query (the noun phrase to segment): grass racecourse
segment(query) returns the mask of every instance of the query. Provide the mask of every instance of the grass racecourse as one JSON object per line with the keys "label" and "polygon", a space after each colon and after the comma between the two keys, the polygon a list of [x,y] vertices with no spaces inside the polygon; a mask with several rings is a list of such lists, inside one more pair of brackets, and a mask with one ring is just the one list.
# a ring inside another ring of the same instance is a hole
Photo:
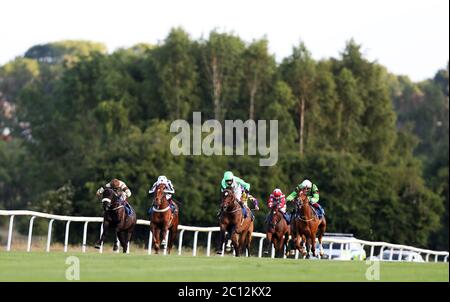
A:
{"label": "grass racecourse", "polygon": [[[67,257],[74,256],[79,259],[80,273],[80,281],[207,281],[288,281],[297,282],[320,281],[346,281],[371,282],[398,281],[402,282],[415,281],[449,281],[449,263],[407,263],[389,262],[367,263],[363,261],[298,260],[292,259],[248,258],[236,258],[229,256],[222,257],[218,256],[207,257],[147,255],[105,253],[101,254],[96,253],[30,252],[8,252],[0,251],[0,281],[66,281],[66,271],[72,267],[74,258],[70,258],[66,264]],[[379,280],[367,280],[366,275],[375,276],[378,264]]]}

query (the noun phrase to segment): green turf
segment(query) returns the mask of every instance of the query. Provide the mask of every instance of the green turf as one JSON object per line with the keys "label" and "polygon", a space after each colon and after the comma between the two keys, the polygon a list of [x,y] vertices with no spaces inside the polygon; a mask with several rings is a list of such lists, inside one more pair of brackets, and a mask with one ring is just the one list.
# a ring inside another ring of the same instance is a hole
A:
{"label": "green turf", "polygon": [[[217,256],[209,257],[138,255],[83,253],[43,252],[0,252],[0,281],[65,281],[66,269],[70,266],[65,263],[67,256],[77,256],[80,261],[80,281],[366,281],[366,271],[370,266],[363,261],[296,260],[292,259],[247,258],[221,257]],[[449,281],[449,263],[391,263],[381,262],[380,267],[380,281]]]}

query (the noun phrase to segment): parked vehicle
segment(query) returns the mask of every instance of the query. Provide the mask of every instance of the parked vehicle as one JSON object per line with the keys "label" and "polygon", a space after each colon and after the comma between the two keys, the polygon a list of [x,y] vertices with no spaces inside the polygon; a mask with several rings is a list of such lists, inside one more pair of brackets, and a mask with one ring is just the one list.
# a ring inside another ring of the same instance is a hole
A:
{"label": "parked vehicle", "polygon": [[384,250],[382,256],[379,255],[378,258],[384,261],[396,261],[417,262],[425,262],[423,258],[419,253],[411,251],[407,251],[393,250],[391,254],[391,250]]}
{"label": "parked vehicle", "polygon": [[325,234],[323,246],[324,250],[324,257],[322,257],[326,259],[339,260],[366,260],[366,253],[361,243],[336,243],[326,242],[327,240],[332,239],[345,239],[354,238],[352,234],[337,234],[329,233]]}

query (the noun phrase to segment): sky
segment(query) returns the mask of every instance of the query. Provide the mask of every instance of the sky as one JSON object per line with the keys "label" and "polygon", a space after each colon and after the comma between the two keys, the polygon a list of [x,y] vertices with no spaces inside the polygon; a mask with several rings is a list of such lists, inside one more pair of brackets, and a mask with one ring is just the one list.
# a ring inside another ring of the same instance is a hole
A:
{"label": "sky", "polygon": [[250,0],[50,0],[0,0],[0,66],[22,54],[31,46],[60,40],[79,39],[103,42],[111,52],[120,47],[129,47],[138,43],[158,44],[162,42],[172,27],[182,26],[195,39],[206,38],[211,30],[216,29],[222,32],[234,32],[247,42],[264,37],[269,40],[269,49],[276,57],[278,62],[291,54],[293,47],[303,40],[315,59],[321,59],[339,56],[348,40],[352,38],[360,45],[365,56],[387,67],[390,72],[409,76],[414,82],[433,77],[436,71],[447,66],[449,58],[449,0],[443,0]]}

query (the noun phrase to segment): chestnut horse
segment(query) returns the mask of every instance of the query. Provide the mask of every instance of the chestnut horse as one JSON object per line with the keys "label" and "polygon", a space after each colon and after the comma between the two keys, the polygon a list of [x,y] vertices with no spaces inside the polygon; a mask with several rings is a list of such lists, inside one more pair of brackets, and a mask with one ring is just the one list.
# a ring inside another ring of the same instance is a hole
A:
{"label": "chestnut horse", "polygon": [[[163,245],[167,245],[167,253],[170,254],[173,244],[176,239],[178,231],[179,216],[178,215],[178,207],[176,203],[172,201],[176,209],[176,213],[174,214],[169,206],[169,202],[166,197],[164,184],[159,184],[155,191],[155,195],[152,212],[150,216],[150,229],[152,233],[153,239],[153,246],[157,255],[160,248],[161,241],[161,237]],[[169,230],[168,242],[166,242],[166,235]]]}
{"label": "chestnut horse", "polygon": [[123,249],[123,253],[127,252],[129,243],[137,221],[136,214],[134,209],[129,217],[127,214],[125,208],[124,201],[117,195],[113,189],[106,187],[102,195],[102,201],[104,210],[103,231],[100,238],[95,244],[95,248],[99,249],[102,245],[109,229],[112,228],[115,230],[115,238],[113,250],[117,250],[117,239],[118,239]]}
{"label": "chestnut horse", "polygon": [[222,249],[226,238],[225,234],[227,231],[230,235],[235,254],[237,258],[247,250],[249,257],[250,255],[250,248],[254,226],[251,216],[250,208],[247,208],[247,218],[243,217],[242,209],[233,191],[234,190],[226,189],[222,192],[221,199],[222,213],[219,220],[220,236],[217,246],[217,254],[222,254]]}
{"label": "chestnut horse", "polygon": [[[320,220],[311,207],[305,191],[300,189],[299,193],[299,197],[296,201],[296,212],[291,223],[291,231],[292,237],[295,243],[295,246],[304,257],[309,258],[311,250],[314,257],[316,255],[315,244],[317,231],[319,231],[317,238],[318,238],[319,244],[320,256],[323,256],[322,238],[326,228],[326,221],[324,215]],[[305,242],[306,244],[306,251],[305,251]]]}
{"label": "chestnut horse", "polygon": [[282,212],[280,212],[278,207],[278,203],[274,203],[271,209],[271,213],[269,217],[266,235],[268,242],[269,250],[270,252],[271,244],[273,243],[275,250],[275,257],[282,257],[284,253],[283,250],[289,239],[290,232],[290,228],[288,224],[283,216]]}

